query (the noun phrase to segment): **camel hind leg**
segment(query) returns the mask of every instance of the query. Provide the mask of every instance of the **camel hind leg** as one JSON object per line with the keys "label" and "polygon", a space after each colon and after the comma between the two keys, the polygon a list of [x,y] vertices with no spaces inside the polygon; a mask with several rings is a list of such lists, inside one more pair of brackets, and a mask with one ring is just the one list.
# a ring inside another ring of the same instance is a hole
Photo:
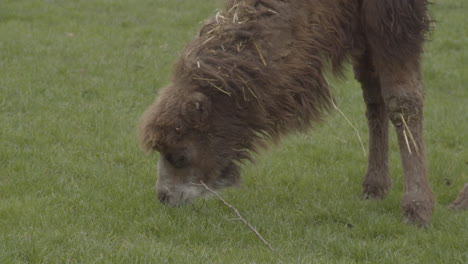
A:
{"label": "camel hind leg", "polygon": [[458,210],[467,209],[468,209],[468,184],[467,182],[464,186],[463,190],[460,193],[457,198],[450,206],[450,208]]}
{"label": "camel hind leg", "polygon": [[431,218],[434,205],[434,198],[429,184],[426,165],[425,150],[423,135],[423,85],[420,76],[419,67],[419,63],[414,62],[406,65],[400,65],[397,70],[381,71],[381,79],[383,95],[389,117],[395,128],[397,133],[398,141],[404,172],[404,193],[402,203],[403,214],[407,220],[413,223],[420,224],[426,224]]}
{"label": "camel hind leg", "polygon": [[383,1],[363,0],[363,17],[365,34],[372,54],[372,60],[378,75],[382,93],[388,116],[396,129],[401,158],[404,172],[404,192],[402,202],[402,208],[405,219],[412,223],[423,225],[430,221],[434,206],[434,198],[429,184],[426,165],[425,149],[423,135],[423,107],[424,95],[420,61],[425,34],[429,31],[430,20],[427,11],[427,0],[387,0]]}

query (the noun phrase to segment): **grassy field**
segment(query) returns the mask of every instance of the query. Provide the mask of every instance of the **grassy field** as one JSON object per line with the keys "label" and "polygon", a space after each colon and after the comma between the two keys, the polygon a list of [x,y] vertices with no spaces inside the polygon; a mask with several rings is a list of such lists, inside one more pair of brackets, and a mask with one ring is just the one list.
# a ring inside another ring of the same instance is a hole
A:
{"label": "grassy field", "polygon": [[[180,0],[75,0],[2,0],[0,4],[0,263],[311,263],[468,263],[468,212],[455,212],[446,208],[468,180],[468,56],[466,52],[468,45],[467,6],[456,0],[440,0],[430,8],[438,24],[431,41],[427,44],[424,65],[426,88],[425,130],[431,183],[438,199],[433,221],[426,230],[403,224],[399,208],[402,191],[401,167],[394,132],[391,144],[391,165],[394,187],[383,202],[360,200],[361,182],[366,169],[366,161],[353,130],[339,114],[334,114],[307,135],[294,135],[244,168],[243,188],[223,192],[223,197],[235,206],[264,236],[277,251],[272,254],[243,223],[228,221],[236,216],[217,199],[201,200],[190,206],[169,209],[157,202],[155,190],[157,155],[146,155],[139,150],[135,129],[139,116],[152,101],[158,88],[168,83],[172,63],[186,41],[194,36],[201,20],[214,13],[220,1]],[[337,101],[341,109],[359,130],[363,139],[368,138],[360,87],[349,77],[346,81],[333,81]]]}

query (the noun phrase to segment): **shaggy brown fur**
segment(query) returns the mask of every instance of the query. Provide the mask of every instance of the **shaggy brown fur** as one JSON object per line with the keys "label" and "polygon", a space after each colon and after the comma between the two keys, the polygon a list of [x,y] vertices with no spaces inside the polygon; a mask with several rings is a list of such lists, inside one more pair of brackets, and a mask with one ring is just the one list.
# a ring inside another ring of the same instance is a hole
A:
{"label": "shaggy brown fur", "polygon": [[205,192],[197,183],[202,181],[212,188],[221,188],[238,183],[238,163],[251,158],[251,153],[271,140],[275,141],[285,133],[307,129],[314,122],[320,121],[325,113],[331,109],[333,98],[323,73],[328,70],[340,75],[344,61],[353,61],[356,77],[362,84],[370,132],[370,149],[368,170],[363,184],[365,197],[383,198],[391,186],[388,164],[388,134],[389,120],[396,126],[405,176],[405,191],[402,204],[404,217],[414,223],[423,224],[429,221],[433,210],[434,198],[428,183],[422,130],[423,118],[423,86],[420,70],[420,58],[424,39],[430,25],[426,0],[228,0],[224,10],[205,22],[197,38],[188,44],[175,66],[172,84],[162,90],[157,100],[144,114],[140,128],[142,145],[145,149],[158,150],[161,154],[158,167],[158,196],[161,201],[174,205],[189,201]]}

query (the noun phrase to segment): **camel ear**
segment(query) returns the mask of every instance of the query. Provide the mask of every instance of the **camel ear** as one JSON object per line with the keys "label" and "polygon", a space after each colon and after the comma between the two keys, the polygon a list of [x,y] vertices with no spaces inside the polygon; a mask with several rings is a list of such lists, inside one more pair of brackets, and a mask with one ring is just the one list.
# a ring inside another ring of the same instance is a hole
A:
{"label": "camel ear", "polygon": [[150,151],[159,150],[158,145],[159,140],[160,138],[160,134],[157,129],[155,125],[153,124],[153,120],[150,115],[150,111],[146,111],[143,117],[140,122],[139,127],[138,126],[139,134],[140,144],[143,150],[150,152]]}
{"label": "camel ear", "polygon": [[191,95],[186,103],[185,102],[184,108],[185,108],[183,112],[185,119],[197,125],[199,124],[203,124],[209,116],[211,109],[211,102],[210,98],[203,94],[198,92],[196,92]]}

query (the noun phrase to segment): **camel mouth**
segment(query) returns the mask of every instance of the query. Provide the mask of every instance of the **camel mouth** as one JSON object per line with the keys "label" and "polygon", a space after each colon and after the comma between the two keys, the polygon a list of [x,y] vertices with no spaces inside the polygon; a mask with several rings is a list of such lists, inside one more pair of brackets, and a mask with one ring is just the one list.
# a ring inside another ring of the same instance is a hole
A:
{"label": "camel mouth", "polygon": [[173,207],[177,207],[190,204],[196,199],[206,196],[208,194],[208,190],[206,189],[200,184],[188,183],[190,184],[186,184],[172,188],[165,188],[158,190],[157,195],[159,200],[162,204],[167,205]]}
{"label": "camel mouth", "polygon": [[211,181],[205,181],[201,180],[197,182],[195,181],[178,185],[168,186],[158,186],[157,191],[158,200],[165,205],[168,205],[172,207],[176,207],[192,203],[196,199],[208,196],[218,191],[231,187],[239,186],[240,179],[239,175],[240,175],[237,165],[231,161],[229,164],[222,169],[216,177],[213,177]]}

